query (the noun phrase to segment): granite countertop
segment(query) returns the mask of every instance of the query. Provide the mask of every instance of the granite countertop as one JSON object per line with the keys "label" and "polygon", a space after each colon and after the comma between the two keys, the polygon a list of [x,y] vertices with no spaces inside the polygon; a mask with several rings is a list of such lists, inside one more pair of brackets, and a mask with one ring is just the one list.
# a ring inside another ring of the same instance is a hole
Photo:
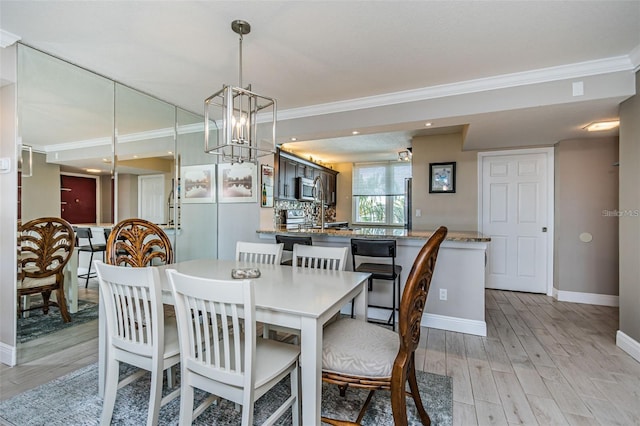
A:
{"label": "granite countertop", "polygon": [[[403,228],[363,227],[354,226],[353,229],[319,229],[311,228],[295,230],[282,228],[278,229],[261,229],[256,231],[257,233],[266,234],[318,235],[342,237],[348,238],[353,237],[387,238],[406,239],[416,239],[425,240],[429,238],[434,231],[425,231],[407,230]],[[446,241],[471,242],[489,242],[491,238],[480,233],[471,231],[455,231],[449,230]]]}

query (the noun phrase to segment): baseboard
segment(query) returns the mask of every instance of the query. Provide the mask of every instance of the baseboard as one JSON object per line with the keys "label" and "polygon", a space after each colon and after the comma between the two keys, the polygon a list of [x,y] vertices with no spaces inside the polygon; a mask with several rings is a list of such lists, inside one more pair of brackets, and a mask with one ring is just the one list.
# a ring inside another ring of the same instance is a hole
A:
{"label": "baseboard", "polygon": [[[486,322],[482,321],[466,319],[426,313],[422,316],[421,326],[440,329],[474,335],[483,336],[487,336]],[[389,320],[390,310],[370,307],[367,309],[368,318],[376,320],[385,321]],[[350,304],[344,306],[341,311],[341,314],[350,315]]]}
{"label": "baseboard", "polygon": [[4,343],[0,343],[0,362],[9,366],[15,366],[17,362],[17,351],[15,346],[11,346]]}
{"label": "baseboard", "polygon": [[487,335],[486,321],[482,321],[466,319],[426,313],[422,317],[421,325],[425,327],[434,328],[474,335],[483,336]]}
{"label": "baseboard", "polygon": [[624,333],[622,331],[618,330],[616,334],[616,345],[627,353],[637,361],[640,362],[640,343]]}
{"label": "baseboard", "polygon": [[577,303],[606,306],[617,307],[619,306],[619,296],[611,295],[589,293],[566,291],[561,291],[554,288],[553,291],[553,296],[556,300],[560,301]]}

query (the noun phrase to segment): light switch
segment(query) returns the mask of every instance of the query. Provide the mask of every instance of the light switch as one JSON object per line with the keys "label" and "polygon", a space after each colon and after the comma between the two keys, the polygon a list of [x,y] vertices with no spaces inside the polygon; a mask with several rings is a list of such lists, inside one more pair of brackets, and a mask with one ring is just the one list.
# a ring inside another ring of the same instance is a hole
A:
{"label": "light switch", "polygon": [[0,173],[9,173],[11,169],[11,162],[9,157],[3,157],[1,158],[0,159]]}
{"label": "light switch", "polygon": [[421,217],[421,209],[416,209],[416,214],[415,212],[416,217]]}

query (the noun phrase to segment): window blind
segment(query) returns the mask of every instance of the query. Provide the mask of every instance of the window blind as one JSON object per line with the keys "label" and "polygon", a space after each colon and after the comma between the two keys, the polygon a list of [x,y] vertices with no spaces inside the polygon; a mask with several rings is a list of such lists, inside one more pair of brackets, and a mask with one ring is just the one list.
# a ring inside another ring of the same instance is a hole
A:
{"label": "window blind", "polygon": [[386,162],[364,163],[355,163],[353,169],[352,192],[353,196],[368,196],[377,195],[384,196],[403,195],[405,190],[405,179],[411,177],[411,163],[388,161]]}

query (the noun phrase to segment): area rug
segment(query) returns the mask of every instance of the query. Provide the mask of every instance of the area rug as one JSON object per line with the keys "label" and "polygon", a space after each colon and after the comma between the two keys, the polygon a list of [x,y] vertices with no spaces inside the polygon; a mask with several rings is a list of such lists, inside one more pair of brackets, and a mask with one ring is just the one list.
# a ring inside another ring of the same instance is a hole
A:
{"label": "area rug", "polygon": [[49,315],[44,315],[41,309],[30,310],[28,318],[19,318],[17,321],[17,343],[24,343],[50,333],[82,324],[92,320],[98,319],[98,305],[94,303],[80,300],[78,303],[78,312],[70,314],[73,321],[64,323],[57,307],[49,308]]}
{"label": "area rug", "polygon": [[[97,364],[92,364],[53,381],[4,401],[0,401],[0,419],[11,425],[45,425],[49,426],[98,425],[102,407],[102,400],[97,394]],[[452,395],[452,381],[450,377],[418,372],[418,382],[424,405],[431,418],[433,425],[451,425],[453,408]],[[147,415],[150,379],[148,374],[135,382],[119,390],[111,425],[145,425]],[[346,398],[340,397],[336,386],[323,384],[322,415],[337,418],[355,420],[367,392],[349,389]],[[222,400],[216,405],[211,406],[193,422],[197,425],[240,425],[241,414],[232,403]],[[261,424],[289,394],[288,376],[256,402],[254,424]],[[375,394],[362,425],[393,425],[389,394],[380,390]],[[160,409],[159,425],[177,425],[179,416],[179,397]],[[408,398],[409,425],[420,425],[413,402]],[[277,424],[288,425],[292,424],[290,412]],[[196,404],[205,397],[204,393],[196,392]],[[121,372],[126,373],[126,366]]]}

